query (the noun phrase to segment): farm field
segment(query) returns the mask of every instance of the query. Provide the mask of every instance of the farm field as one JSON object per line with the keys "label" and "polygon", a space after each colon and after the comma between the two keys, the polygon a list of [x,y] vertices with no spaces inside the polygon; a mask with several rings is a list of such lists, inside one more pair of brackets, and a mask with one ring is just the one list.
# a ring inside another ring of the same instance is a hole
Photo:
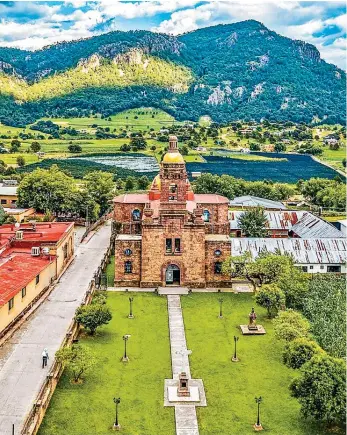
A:
{"label": "farm field", "polygon": [[[274,337],[272,322],[267,318],[265,309],[256,307],[257,323],[264,326],[267,333],[263,336],[242,336],[238,325],[248,323],[248,314],[255,302],[250,294],[222,294],[223,302],[223,319],[218,319],[220,294],[192,294],[181,298],[188,348],[192,350],[190,361],[192,378],[203,379],[208,406],[197,408],[200,435],[245,435],[254,433],[253,425],[256,421],[256,406],[254,398],[262,395],[263,401],[261,407],[261,422],[264,428],[264,432],[276,435],[325,435],[326,431],[314,423],[301,417],[299,404],[296,399],[291,397],[288,386],[296,375],[295,370],[287,368],[281,361],[282,346]],[[239,337],[237,354],[240,361],[236,363],[230,362],[234,349],[234,335]]]}
{"label": "farm field", "polygon": [[[163,387],[165,378],[171,378],[171,367],[166,298],[162,298],[150,293],[138,294],[109,292],[107,302],[112,312],[113,318],[109,324],[100,328],[94,337],[86,335],[81,336],[80,343],[92,351],[96,360],[93,370],[86,375],[83,384],[71,384],[68,370],[65,371],[56,389],[45,417],[39,431],[39,435],[104,435],[113,433],[112,428],[115,416],[114,397],[120,397],[119,420],[124,435],[173,435],[175,425],[173,408],[163,408]],[[127,348],[130,361],[126,364],[120,361],[124,352],[124,344],[122,338],[123,334],[130,334]],[[134,296],[134,319],[128,319],[129,307],[128,296]]]}

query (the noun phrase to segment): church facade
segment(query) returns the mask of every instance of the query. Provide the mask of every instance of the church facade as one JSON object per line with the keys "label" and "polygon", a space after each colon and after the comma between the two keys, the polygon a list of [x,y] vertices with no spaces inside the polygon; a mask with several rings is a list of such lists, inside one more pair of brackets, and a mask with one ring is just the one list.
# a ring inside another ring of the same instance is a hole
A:
{"label": "church facade", "polygon": [[172,135],[169,139],[169,150],[163,157],[159,174],[154,178],[150,190],[146,193],[123,194],[114,198],[114,219],[118,228],[115,244],[115,286],[138,286],[142,287],[181,286],[196,288],[230,286],[230,278],[221,272],[222,263],[230,253],[230,230],[228,218],[228,198],[215,194],[194,194],[187,176],[185,162],[179,151],[176,137]]}

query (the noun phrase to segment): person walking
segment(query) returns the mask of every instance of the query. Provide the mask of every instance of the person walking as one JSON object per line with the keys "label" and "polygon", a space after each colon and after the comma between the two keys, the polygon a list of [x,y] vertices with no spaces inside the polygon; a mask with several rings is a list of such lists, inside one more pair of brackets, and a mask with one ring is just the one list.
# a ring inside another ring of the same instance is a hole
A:
{"label": "person walking", "polygon": [[42,368],[46,367],[47,365],[48,359],[49,357],[47,349],[45,348],[42,353]]}

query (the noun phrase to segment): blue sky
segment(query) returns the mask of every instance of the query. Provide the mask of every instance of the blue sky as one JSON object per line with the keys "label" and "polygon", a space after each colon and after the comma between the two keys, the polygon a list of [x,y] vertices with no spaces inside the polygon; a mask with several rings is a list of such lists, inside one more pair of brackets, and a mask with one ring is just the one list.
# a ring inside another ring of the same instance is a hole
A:
{"label": "blue sky", "polygon": [[312,43],[318,48],[323,59],[346,70],[346,28],[347,18],[345,1],[295,1],[291,0],[267,2],[256,0],[243,1],[215,0],[204,1],[190,0],[147,0],[139,1],[101,0],[96,2],[79,0],[55,1],[0,1],[0,46],[14,47],[31,50],[38,49],[55,42],[88,37],[114,30],[124,30],[144,29],[165,33],[178,34],[199,28],[222,23],[231,23],[254,18],[282,35]]}

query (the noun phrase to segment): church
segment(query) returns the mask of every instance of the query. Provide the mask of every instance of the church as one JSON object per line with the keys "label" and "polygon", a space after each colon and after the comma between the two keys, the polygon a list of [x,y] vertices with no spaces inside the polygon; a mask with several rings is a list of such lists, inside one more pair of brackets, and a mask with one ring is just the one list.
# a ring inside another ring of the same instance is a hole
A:
{"label": "church", "polygon": [[115,243],[115,286],[129,287],[134,286],[144,287],[179,286],[195,288],[229,286],[230,277],[222,274],[222,263],[230,255],[231,245],[229,234],[230,228],[228,218],[228,198],[215,194],[195,194],[188,179],[185,162],[179,151],[176,136],[169,136],[169,151],[163,157],[159,173],[154,179],[148,193],[126,193],[114,198],[114,219],[117,232]]}

